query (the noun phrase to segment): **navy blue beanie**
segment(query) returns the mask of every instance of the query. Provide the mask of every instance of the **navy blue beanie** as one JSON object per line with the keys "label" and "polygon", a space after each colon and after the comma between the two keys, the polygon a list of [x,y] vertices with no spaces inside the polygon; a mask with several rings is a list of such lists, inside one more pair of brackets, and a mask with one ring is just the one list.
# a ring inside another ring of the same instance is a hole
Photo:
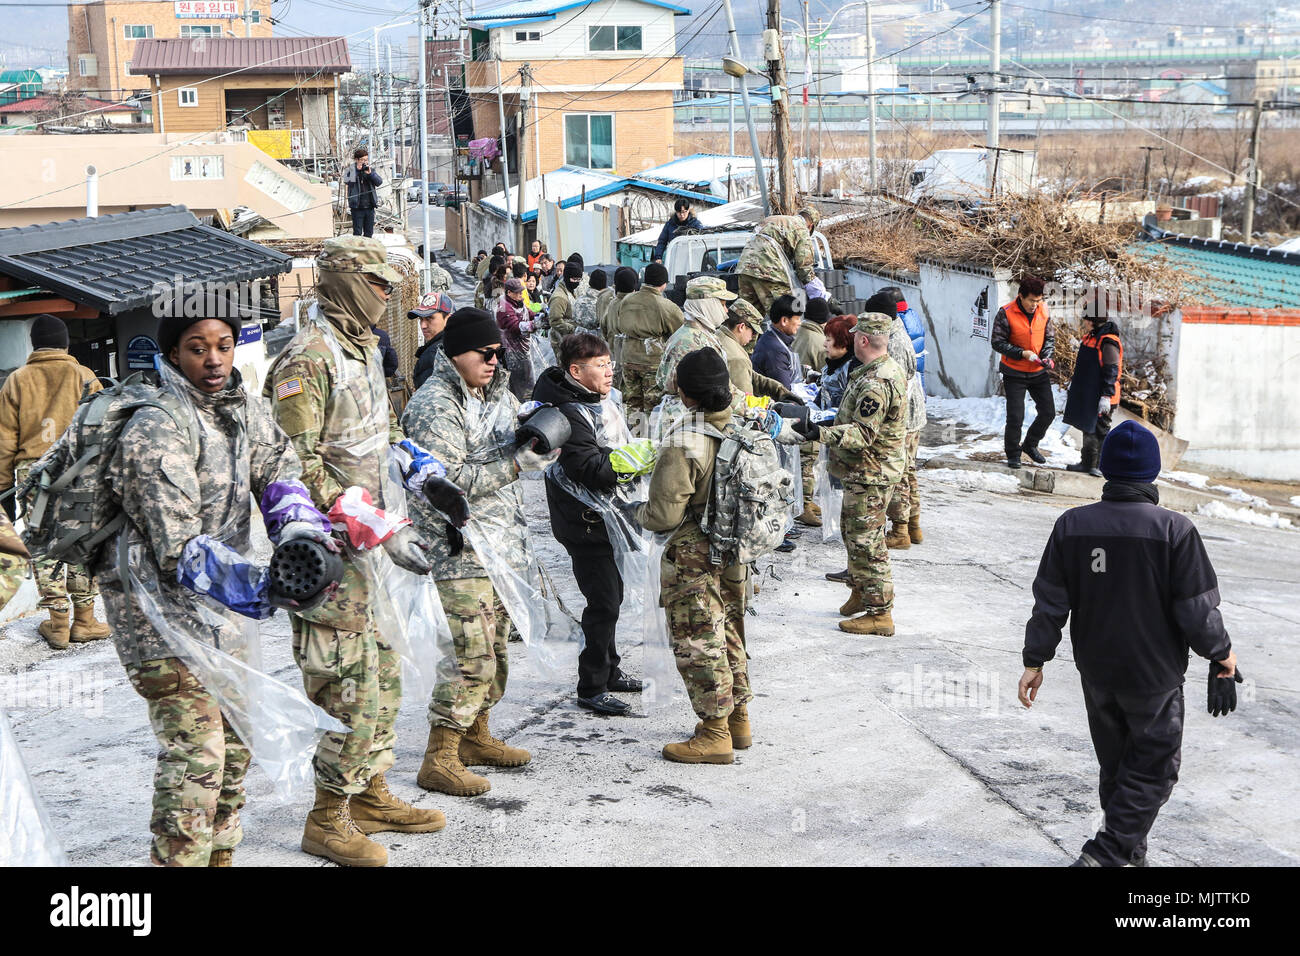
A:
{"label": "navy blue beanie", "polygon": [[1100,458],[1100,468],[1107,480],[1153,483],[1161,470],[1160,449],[1155,435],[1132,420],[1125,420],[1110,431],[1103,443]]}

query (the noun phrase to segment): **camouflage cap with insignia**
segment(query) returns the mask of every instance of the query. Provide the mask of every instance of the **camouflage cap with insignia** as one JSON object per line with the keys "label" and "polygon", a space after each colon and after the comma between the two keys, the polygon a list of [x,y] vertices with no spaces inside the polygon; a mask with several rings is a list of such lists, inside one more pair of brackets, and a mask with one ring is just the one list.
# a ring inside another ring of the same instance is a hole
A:
{"label": "camouflage cap with insignia", "polygon": [[347,273],[358,272],[373,275],[393,285],[399,285],[404,279],[402,273],[388,263],[386,248],[380,240],[361,236],[339,236],[325,240],[321,254],[317,257],[317,267],[323,271]]}
{"label": "camouflage cap with insignia", "polygon": [[820,212],[813,205],[806,205],[798,210],[798,214],[804,217],[809,223],[809,229],[811,230],[816,228],[821,218]]}
{"label": "camouflage cap with insignia", "polygon": [[728,290],[725,282],[722,278],[715,276],[698,276],[689,280],[686,287],[686,299],[695,299],[714,298],[722,300],[730,300],[738,298],[736,294]]}
{"label": "camouflage cap with insignia", "polygon": [[883,313],[873,312],[859,314],[858,321],[853,330],[856,333],[863,333],[871,335],[880,335],[889,336],[894,318]]}
{"label": "camouflage cap with insignia", "polygon": [[762,334],[764,317],[747,299],[738,298],[729,306],[732,314],[742,319],[754,330],[755,334]]}

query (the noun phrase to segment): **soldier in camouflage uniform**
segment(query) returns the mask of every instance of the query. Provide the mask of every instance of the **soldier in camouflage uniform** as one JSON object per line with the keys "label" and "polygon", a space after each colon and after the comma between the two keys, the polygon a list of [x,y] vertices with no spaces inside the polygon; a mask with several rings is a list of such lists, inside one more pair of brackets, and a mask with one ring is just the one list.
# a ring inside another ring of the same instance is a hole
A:
{"label": "soldier in camouflage uniform", "polygon": [[[215,606],[189,590],[193,580],[179,573],[182,568],[202,567],[214,541],[229,548],[240,558],[250,553],[250,495],[269,508],[291,494],[306,494],[297,479],[300,464],[286,437],[275,426],[264,404],[247,394],[232,363],[240,319],[168,318],[161,321],[157,337],[167,359],[159,400],[172,410],[144,406],[124,426],[103,474],[127,520],[124,529],[104,546],[96,567],[114,644],[133,687],[148,703],[150,721],[160,747],[154,783],[151,860],[161,866],[229,866],[242,834],[239,812],[245,801],[243,781],[251,756],[211,694],[178,656],[179,648],[158,628],[162,622],[140,605],[131,576],[150,592],[169,629],[245,660],[249,651],[245,628],[256,626],[231,610],[214,615]],[[309,505],[295,508],[291,520],[314,522],[319,535],[329,521]],[[273,542],[311,532],[267,519]]]}
{"label": "soldier in camouflage uniform", "polygon": [[[448,478],[465,492],[474,521],[490,528],[502,553],[527,560],[526,524],[514,442],[518,401],[508,389],[509,373],[503,365],[500,330],[489,314],[477,309],[460,309],[450,317],[432,375],[404,410],[402,422],[408,436],[444,462]],[[417,782],[422,788],[459,796],[476,796],[491,789],[488,779],[468,771],[467,766],[520,766],[530,761],[530,754],[490,735],[488,713],[504,696],[508,674],[507,642],[511,623],[478,556],[458,530],[421,498],[412,500],[412,515],[421,533],[432,543],[433,572],[452,633],[456,677],[438,681],[429,704],[430,736]]]}
{"label": "soldier in camouflage uniform", "polygon": [[636,520],[649,531],[672,532],[661,561],[661,605],[665,610],[674,656],[694,710],[701,721],[690,741],[666,745],[662,754],[670,761],[692,763],[732,763],[734,750],[750,746],[751,734],[747,705],[751,697],[743,630],[745,568],[718,568],[709,561],[710,541],[698,524],[708,501],[720,440],[697,430],[705,425],[722,432],[732,420],[730,379],[724,358],[708,347],[683,356],[676,373],[676,388],[690,414],[676,422],[659,447],[646,503],[639,507]]}
{"label": "soldier in camouflage uniform", "polygon": [[829,449],[831,474],[840,479],[844,488],[841,516],[842,535],[848,554],[848,579],[853,593],[839,612],[844,616],[866,613],[838,624],[847,633],[893,636],[893,585],[885,536],[886,510],[892,488],[902,477],[905,467],[906,381],[902,370],[888,354],[888,338],[893,318],[882,313],[864,313],[855,328],[854,349],[863,366],[853,372],[832,426],[809,427],[809,438],[821,440]]}
{"label": "soldier in camouflage uniform", "polygon": [[[575,328],[595,334],[600,334],[600,323],[597,304],[607,285],[607,278],[604,271],[596,269],[588,279],[588,285],[580,289],[574,307]],[[557,358],[560,351],[556,351]]]}
{"label": "soldier in camouflage uniform", "polygon": [[685,408],[676,392],[675,375],[678,364],[685,355],[703,348],[709,348],[726,358],[718,333],[727,314],[727,302],[736,298],[735,294],[729,291],[721,278],[709,276],[699,276],[688,281],[683,323],[668,339],[655,377],[655,389],[664,396],[660,428],[666,428],[671,420],[685,414]]}
{"label": "soldier in camouflage uniform", "polygon": [[6,516],[0,513],[0,611],[13,598],[27,574],[30,555],[26,547]]}
{"label": "soldier in camouflage uniform", "polygon": [[629,422],[637,435],[645,436],[648,422],[646,417],[659,402],[663,394],[656,381],[666,340],[683,324],[683,313],[677,306],[662,295],[668,279],[667,270],[660,263],[651,263],[645,267],[645,282],[639,290],[628,295],[617,308],[615,351],[620,353],[618,364],[621,371],[624,404]]}
{"label": "soldier in camouflage uniform", "polygon": [[820,214],[812,206],[806,206],[793,216],[770,216],[761,223],[754,236],[747,243],[737,263],[740,295],[755,305],[764,316],[769,312],[772,302],[783,294],[792,294],[791,269],[797,282],[804,286],[816,279],[814,249],[810,234],[820,220]]}
{"label": "soldier in camouflage uniform", "polygon": [[576,330],[578,326],[576,308],[578,298],[587,286],[582,264],[576,261],[568,261],[563,268],[563,277],[556,285],[547,303],[547,322],[549,326],[549,338],[552,348],[557,356],[561,350],[561,343],[564,337]]}
{"label": "soldier in camouflage uniform", "polygon": [[[387,851],[363,834],[380,831],[431,832],[446,824],[439,811],[414,809],[390,792],[384,776],[393,764],[394,724],[400,703],[401,662],[392,644],[378,629],[374,594],[382,555],[348,552],[341,585],[329,599],[311,610],[291,615],[294,653],[309,698],[350,728],[351,733],[325,733],[315,754],[316,800],[305,824],[303,850],[346,865],[381,866],[387,862]],[[264,392],[302,462],[302,479],[317,507],[328,513],[349,486],[364,489],[376,509],[383,509],[389,446],[404,439],[389,402],[370,326],[383,314],[391,286],[403,279],[389,264],[381,242],[357,236],[327,239],[318,261],[317,311],[274,362],[267,375]],[[408,523],[381,541],[386,554],[401,568],[427,574],[426,545]]]}
{"label": "soldier in camouflage uniform", "polygon": [[[887,511],[888,516],[893,526],[886,540],[887,548],[904,550],[921,541],[919,520],[920,504],[916,472],[916,459],[921,433],[926,422],[925,397],[917,367],[915,348],[903,320],[895,315],[891,328],[888,350],[890,357],[904,370],[907,386],[906,414],[904,448],[906,459],[904,476],[893,488]],[[897,309],[892,296],[886,294],[878,305],[888,315],[887,306]],[[867,306],[871,309],[872,303],[869,299]]]}

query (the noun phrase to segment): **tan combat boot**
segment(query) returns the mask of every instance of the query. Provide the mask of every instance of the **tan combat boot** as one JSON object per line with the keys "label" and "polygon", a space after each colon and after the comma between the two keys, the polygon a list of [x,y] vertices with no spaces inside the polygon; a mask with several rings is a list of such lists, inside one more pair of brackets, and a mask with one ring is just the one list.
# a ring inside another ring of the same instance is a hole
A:
{"label": "tan combat boot", "polygon": [[94,616],[94,605],[74,606],[70,635],[71,642],[82,643],[103,639],[110,636],[110,630],[107,624],[97,621]]}
{"label": "tan combat boot", "polygon": [[353,821],[349,811],[349,796],[328,791],[318,786],[314,805],[307,818],[301,845],[303,852],[329,859],[341,865],[361,867],[379,867],[388,864],[387,848],[368,839]]}
{"label": "tan combat boot", "polygon": [[704,719],[695,735],[685,742],[669,744],[663,748],[663,757],[669,761],[696,764],[702,763],[717,764],[730,764],[734,762],[733,745],[726,717]]}
{"label": "tan combat boot", "polygon": [[417,783],[421,788],[460,797],[472,797],[488,792],[492,786],[488,780],[467,770],[460,759],[458,752],[463,733],[459,728],[436,725],[431,727],[428,743],[423,762],[417,777]]}
{"label": "tan combat boot", "polygon": [[810,501],[806,502],[804,511],[800,514],[796,520],[800,523],[813,527],[821,527],[823,523],[821,508],[815,503]]}
{"label": "tan combat boot", "polygon": [[[731,735],[733,749],[748,749],[752,744],[752,731],[748,717],[746,704],[736,704],[727,719],[729,731]],[[694,733],[698,736],[705,726],[702,721],[696,724]]]}
{"label": "tan combat boot", "polygon": [[839,622],[840,629],[848,633],[864,635],[893,636],[896,631],[890,610],[877,614],[866,614],[844,621]]}
{"label": "tan combat boot", "polygon": [[511,746],[489,734],[488,714],[486,710],[479,713],[474,722],[461,739],[459,747],[459,756],[462,763],[468,766],[518,767],[527,764],[531,759],[531,755],[527,750]]}
{"label": "tan combat boot", "polygon": [[44,638],[51,648],[58,649],[68,649],[70,638],[69,613],[67,609],[48,608],[49,619],[41,623],[38,628],[39,635]]}
{"label": "tan combat boot", "polygon": [[365,791],[350,798],[349,811],[358,828],[365,834],[386,831],[416,833],[437,832],[446,826],[445,814],[435,809],[418,809],[405,802],[392,793],[383,774],[376,774],[370,780]]}
{"label": "tan combat boot", "polygon": [[867,608],[861,587],[853,587],[849,598],[846,602],[839,610],[840,615],[845,617],[860,613]]}
{"label": "tan combat boot", "polygon": [[923,542],[923,536],[918,515],[912,515],[909,519],[908,526],[908,530],[910,538],[912,544],[919,544]]}
{"label": "tan combat boot", "polygon": [[888,549],[905,550],[911,547],[911,541],[908,530],[907,525],[900,522],[893,522],[892,529],[886,536],[886,545]]}
{"label": "tan combat boot", "polygon": [[233,867],[233,849],[215,849],[211,851],[208,867]]}

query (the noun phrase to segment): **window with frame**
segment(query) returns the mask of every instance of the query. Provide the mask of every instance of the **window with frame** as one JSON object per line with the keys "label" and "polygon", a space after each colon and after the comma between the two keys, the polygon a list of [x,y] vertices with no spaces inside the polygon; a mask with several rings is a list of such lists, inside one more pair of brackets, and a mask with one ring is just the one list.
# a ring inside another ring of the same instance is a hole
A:
{"label": "window with frame", "polygon": [[197,88],[194,87],[178,88],[178,102],[180,107],[193,107],[198,105],[198,99]]}
{"label": "window with frame", "polygon": [[78,72],[80,76],[97,76],[98,72],[97,55],[92,54],[78,55]]}
{"label": "window with frame", "polygon": [[181,30],[180,34],[181,38],[197,38],[220,37],[222,28],[218,26],[210,25],[181,25]]}
{"label": "window with frame", "polygon": [[566,114],[564,121],[565,147],[565,162],[570,165],[594,169],[614,169],[614,135],[612,114],[584,114]]}
{"label": "window with frame", "polygon": [[590,52],[642,51],[642,26],[624,26],[602,25],[588,27],[588,48]]}
{"label": "window with frame", "polygon": [[259,10],[255,9],[251,11],[251,22],[254,24],[259,24],[261,21],[261,14]]}
{"label": "window with frame", "polygon": [[154,34],[154,29],[152,25],[124,25],[124,39],[140,39],[153,38]]}
{"label": "window with frame", "polygon": [[524,43],[540,42],[541,38],[541,31],[516,31],[514,35],[515,42]]}

